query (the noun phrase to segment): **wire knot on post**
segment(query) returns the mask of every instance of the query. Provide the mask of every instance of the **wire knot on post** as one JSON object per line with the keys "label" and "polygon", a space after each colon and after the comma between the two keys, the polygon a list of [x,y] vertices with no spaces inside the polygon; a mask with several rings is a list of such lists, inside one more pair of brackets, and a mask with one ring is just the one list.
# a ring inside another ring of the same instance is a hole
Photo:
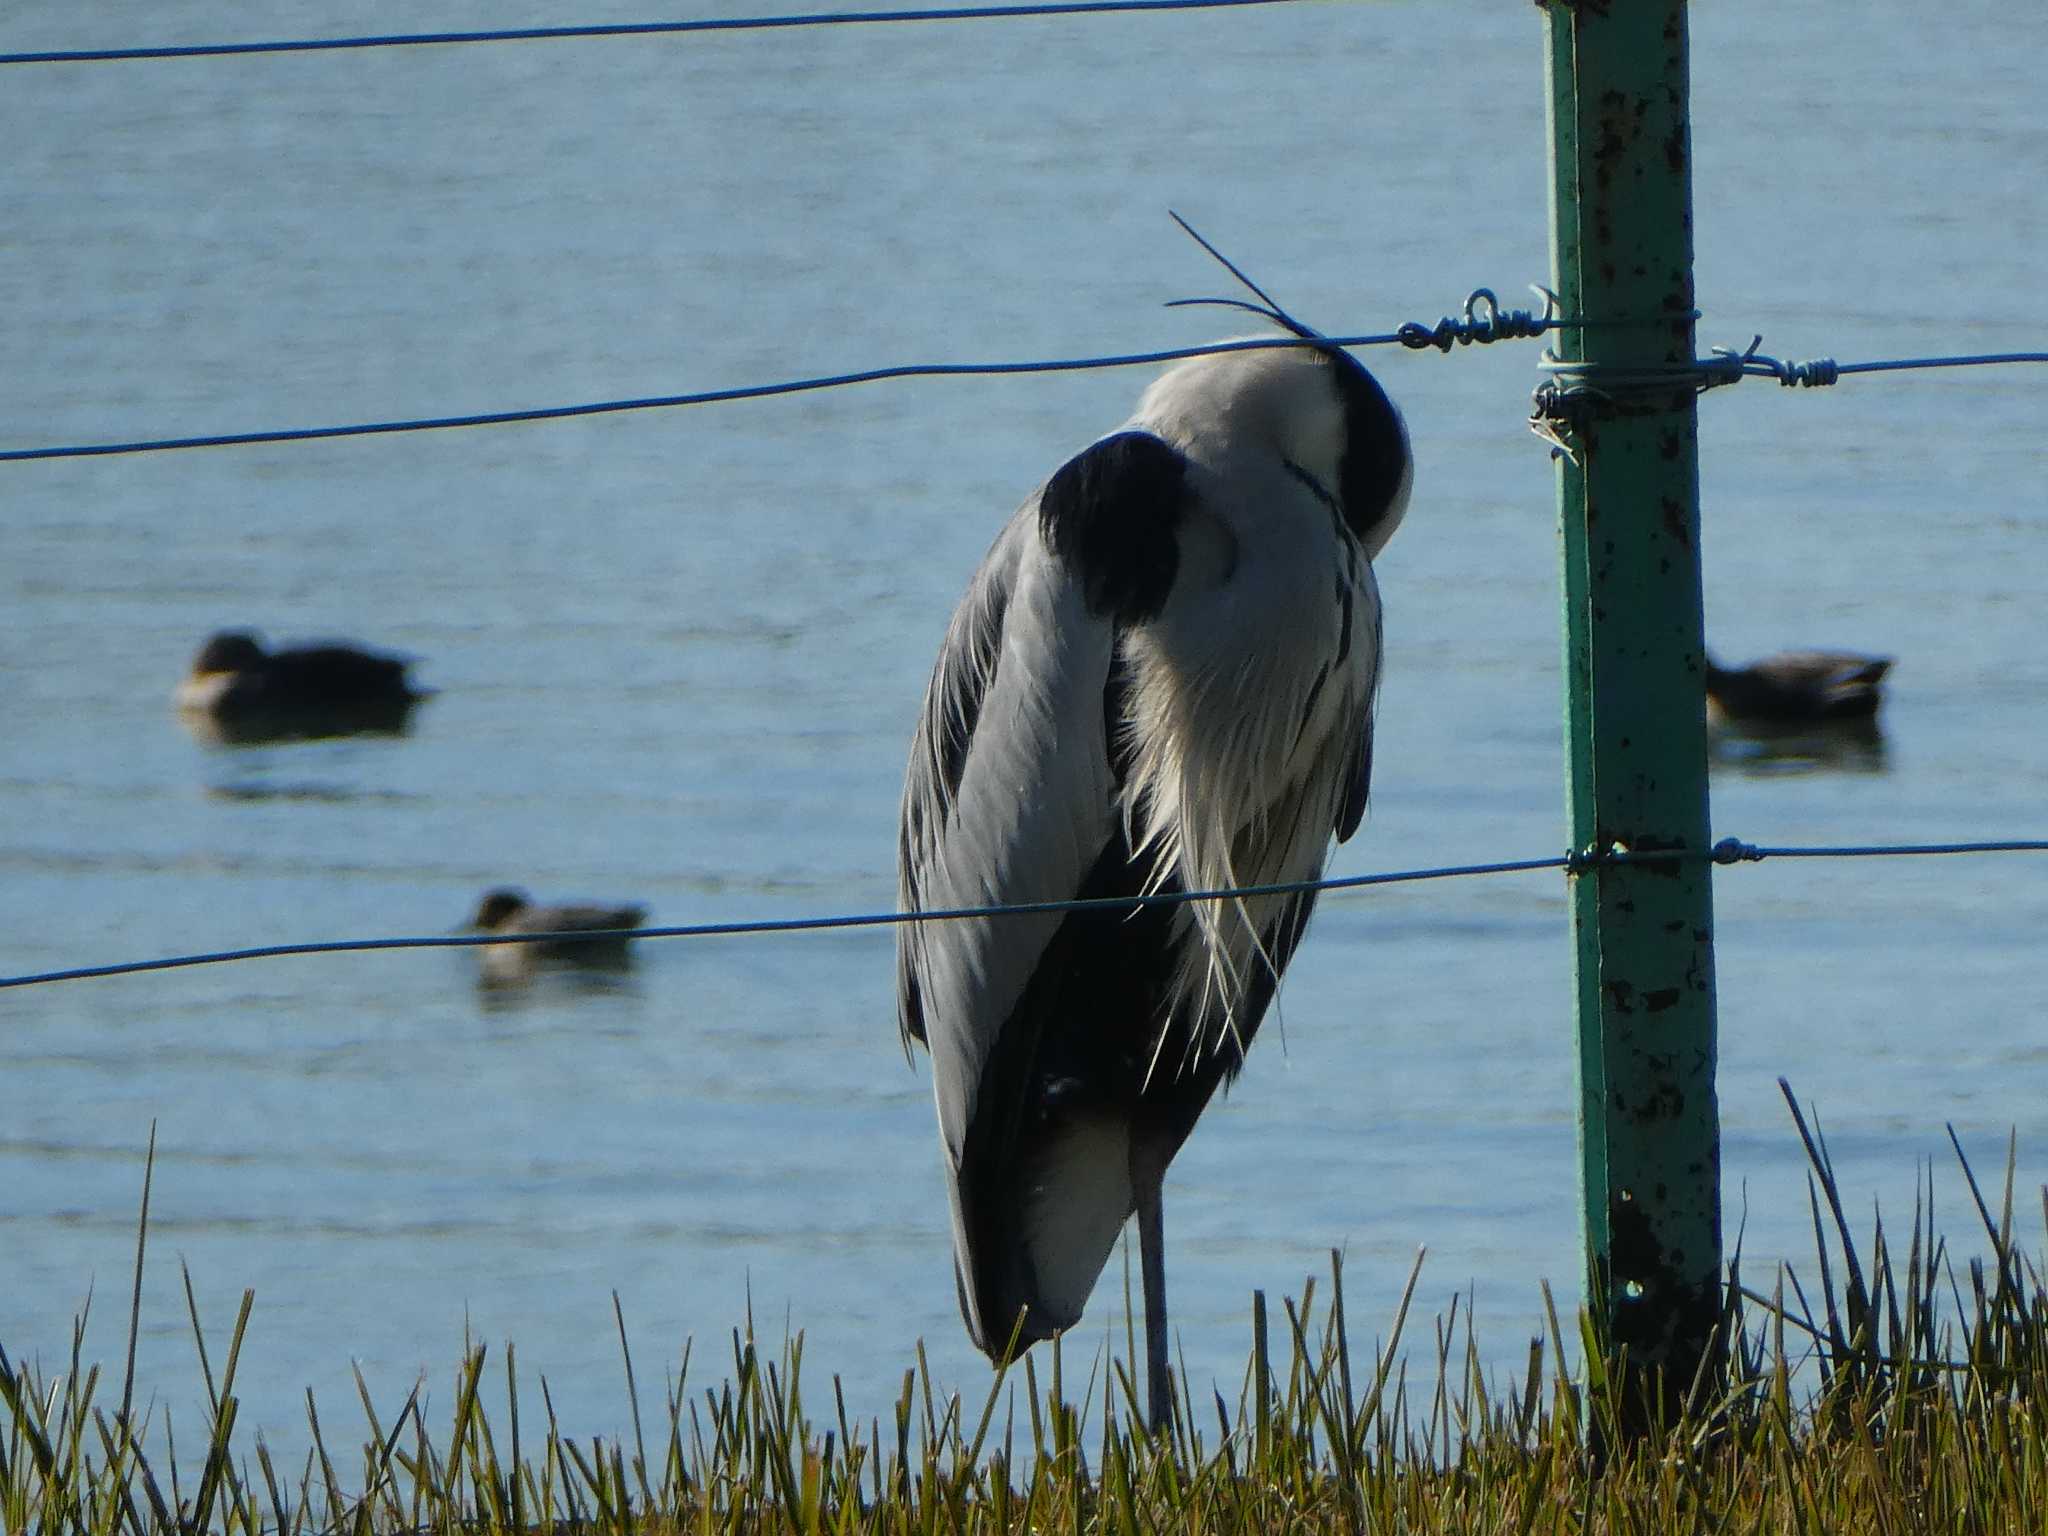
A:
{"label": "wire knot on post", "polygon": [[1545,333],[1557,324],[1557,297],[1547,289],[1532,283],[1531,288],[1545,303],[1542,311],[1503,309],[1495,293],[1486,287],[1473,290],[1464,304],[1462,316],[1444,316],[1433,327],[1410,321],[1400,326],[1396,334],[1402,345],[1419,351],[1433,346],[1447,354],[1454,344],[1465,345],[1534,337]]}
{"label": "wire knot on post", "polygon": [[1628,846],[1620,841],[1614,841],[1603,847],[1594,845],[1572,850],[1566,854],[1563,865],[1569,875],[1582,875],[1597,870],[1637,862]]}
{"label": "wire knot on post", "polygon": [[1717,842],[1705,853],[1680,847],[1632,848],[1620,841],[1610,842],[1606,847],[1590,846],[1569,852],[1562,861],[1567,874],[1579,875],[1603,868],[1670,863],[1702,859],[1720,865],[1731,865],[1744,862],[1761,862],[1768,850],[1729,836]]}
{"label": "wire knot on post", "polygon": [[1832,383],[1839,370],[1831,361],[1825,364],[1826,377],[1820,377],[1821,364],[1784,364],[1759,354],[1760,334],[1743,353],[1716,347],[1710,357],[1667,363],[1610,363],[1562,357],[1546,349],[1538,365],[1547,375],[1532,391],[1530,430],[1552,445],[1553,453],[1577,461],[1576,438],[1589,420],[1647,414],[1676,409],[1688,396],[1736,383],[1751,373],[1768,373],[1791,384],[1787,371],[1800,373],[1797,383]]}
{"label": "wire knot on post", "polygon": [[1753,362],[1759,361],[1757,349],[1761,346],[1762,335],[1755,334],[1748,348],[1739,353],[1730,348],[1714,347],[1709,358],[1696,360],[1698,392],[1703,393],[1710,389],[1739,383],[1748,373]]}
{"label": "wire knot on post", "polygon": [[1715,347],[1713,360],[1702,360],[1700,367],[1703,374],[1715,375],[1702,385],[1703,389],[1721,384],[1738,382],[1744,375],[1775,377],[1783,387],[1821,387],[1835,384],[1841,375],[1841,366],[1832,358],[1786,362],[1759,353],[1762,338],[1759,334],[1754,336],[1749,347],[1739,354],[1728,348]]}

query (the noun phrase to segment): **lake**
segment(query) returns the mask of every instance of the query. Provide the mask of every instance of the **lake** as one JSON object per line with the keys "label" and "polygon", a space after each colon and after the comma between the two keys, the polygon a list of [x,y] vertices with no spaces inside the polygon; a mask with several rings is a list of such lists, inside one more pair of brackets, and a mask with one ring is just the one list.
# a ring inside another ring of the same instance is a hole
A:
{"label": "lake", "polygon": [[[701,390],[896,363],[1065,357],[1191,344],[1237,329],[1217,312],[1161,307],[1229,282],[1167,219],[1178,208],[1298,314],[1333,334],[1435,321],[1484,283],[1516,305],[1548,274],[1542,24],[1533,7],[1409,1],[1162,15],[991,21],[8,68],[0,98],[0,448],[459,414]],[[952,604],[1003,518],[1064,458],[1123,419],[1150,372],[1127,371],[887,383],[746,403],[470,430],[0,466],[0,973],[234,946],[452,930],[488,885],[648,903],[662,924],[869,911],[893,906],[896,805],[909,732]],[[346,1428],[356,1362],[388,1414],[424,1372],[439,1412],[467,1330],[547,1377],[565,1431],[614,1436],[628,1426],[610,1294],[619,1292],[648,1406],[692,1335],[699,1381],[749,1307],[767,1339],[801,1327],[812,1371],[841,1373],[854,1412],[884,1413],[921,1338],[939,1383],[978,1398],[989,1376],[958,1324],[928,1079],[898,1048],[886,930],[646,942],[630,975],[489,991],[460,950],[280,959],[0,993],[0,1344],[54,1370],[90,1288],[89,1356],[119,1364],[146,1140],[158,1135],[138,1390],[195,1426],[202,1398],[177,1265],[187,1262],[217,1358],[244,1286],[257,1294],[241,1368],[242,1432],[302,1447],[305,1387]],[[1569,944],[1561,876],[1541,874],[1382,888],[1327,898],[1244,1077],[1177,1159],[1166,1196],[1173,1315],[1191,1377],[1236,1401],[1253,1288],[1289,1294],[1343,1248],[1354,1336],[1390,1314],[1419,1245],[1423,1317],[1469,1292],[1489,1368],[1520,1369],[1546,1277],[1568,1299],[1578,1278]],[[1797,394],[1754,380],[1701,403],[1709,638],[1736,659],[1810,643],[1896,654],[1881,755],[1805,768],[1730,758],[1712,776],[1715,834],[1771,844],[2048,836],[2044,370],[2019,368],[1877,375]],[[1987,3],[1806,8],[1727,0],[1693,18],[1700,342],[1846,360],[2037,348],[2048,140],[2038,81],[2048,10]],[[1774,1079],[1816,1104],[1856,1217],[1906,1220],[1925,1164],[1958,1254],[1980,1250],[1944,1123],[1994,1181],[2016,1129],[2022,1211],[2048,1172],[2048,858],[2020,856],[1747,865],[1716,876],[1727,1224],[1753,1277],[1788,1255],[1812,1272],[1801,1155]],[[1366,357],[1408,416],[1418,461],[1413,510],[1380,564],[1387,642],[1372,812],[1333,874],[1555,854],[1564,846],[1553,470],[1525,423],[1536,345]],[[168,694],[202,637],[228,624],[396,647],[436,690],[409,736],[227,750],[182,730]],[[0,19],[0,50],[649,18],[624,0],[554,8],[184,2],[150,7],[17,6]],[[1079,1334],[1123,1336],[1116,1258]]]}

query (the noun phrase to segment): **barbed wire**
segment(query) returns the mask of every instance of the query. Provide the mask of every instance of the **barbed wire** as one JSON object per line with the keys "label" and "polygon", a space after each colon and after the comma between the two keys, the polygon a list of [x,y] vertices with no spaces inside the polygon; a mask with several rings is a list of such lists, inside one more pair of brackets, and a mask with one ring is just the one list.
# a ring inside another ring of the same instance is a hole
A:
{"label": "barbed wire", "polygon": [[1417,350],[1531,337],[1588,323],[1556,317],[1548,300],[1544,313],[1503,309],[1488,288],[1468,296],[1461,316],[1446,316],[1433,326],[1411,321],[1390,332],[1310,338],[1283,336],[1245,339],[1142,352],[1021,361],[905,364],[723,389],[558,406],[339,425],[0,450],[0,463],[90,457],[214,447],[232,447],[524,423],[761,399],[891,380],[936,377],[989,376],[1087,371],[1154,365],[1208,355],[1273,348],[1402,346]]}
{"label": "barbed wire", "polygon": [[827,27],[906,22],[935,22],[1228,9],[1301,3],[1297,0],[1043,0],[1039,3],[911,8],[872,12],[840,11],[749,17],[687,19],[659,22],[592,24],[350,36],[332,38],[93,49],[26,51],[0,54],[0,65],[89,63],[336,51],[421,46],[654,36]]}
{"label": "barbed wire", "polygon": [[1552,439],[1551,423],[1571,424],[1595,410],[1626,412],[1631,406],[1663,406],[1688,389],[1695,393],[1734,384],[1748,377],[1771,377],[1786,387],[1827,387],[1850,375],[2021,364],[2048,364],[2048,350],[1900,358],[1844,363],[1828,357],[1788,362],[1760,353],[1762,336],[1758,333],[1744,350],[1716,346],[1709,357],[1676,364],[1612,363],[1561,358],[1546,351],[1538,365],[1548,376],[1534,389],[1530,424],[1538,434]]}
{"label": "barbed wire", "polygon": [[1704,389],[1736,382],[1743,377],[1772,377],[1785,387],[1820,387],[1833,385],[1840,377],[1859,374],[2028,363],[2048,363],[2048,351],[1981,354],[1893,359],[1843,364],[1831,358],[1786,362],[1760,354],[1762,335],[1757,334],[1748,348],[1740,352],[1725,347],[1713,347],[1713,359],[1700,364],[1705,374]]}
{"label": "barbed wire", "polygon": [[[0,462],[18,462],[311,441],[516,424],[754,400],[903,379],[1037,374],[1158,365],[1208,355],[1277,348],[1402,346],[1416,351],[1539,337],[1553,331],[1594,328],[1623,322],[1556,317],[1554,295],[1533,284],[1545,302],[1543,311],[1504,309],[1490,288],[1474,289],[1458,315],[1446,315],[1433,325],[1411,320],[1388,332],[1307,338],[1287,336],[1252,338],[1141,352],[1015,361],[906,364],[695,392],[465,414],[395,419],[327,426],[0,449]],[[1539,366],[1552,375],[1535,389],[1530,425],[1549,438],[1551,423],[1572,423],[1593,404],[1619,408],[1635,397],[1663,398],[1687,382],[1700,391],[1751,376],[1775,376],[1785,385],[1824,385],[1851,374],[2024,363],[2048,363],[2048,351],[1895,359],[1842,364],[1830,359],[1786,363],[1758,354],[1759,336],[1743,354],[1717,348],[1714,358],[1663,367],[1585,363],[1545,354]]]}
{"label": "barbed wire", "polygon": [[1724,866],[1780,859],[1895,857],[2027,852],[2048,854],[2048,840],[1993,840],[1939,843],[1844,845],[1756,845],[1730,837],[1704,850],[1585,850],[1565,855],[1412,869],[1211,890],[1154,892],[1133,896],[1069,899],[964,907],[732,921],[641,928],[494,934],[464,933],[289,943],[190,953],[0,977],[0,990],[288,956],[378,951],[467,948],[627,939],[703,938],[813,932],[1094,911],[1126,911],[1138,907],[1342,891],[1392,885],[1559,870],[1575,876],[1603,867],[1699,861]]}

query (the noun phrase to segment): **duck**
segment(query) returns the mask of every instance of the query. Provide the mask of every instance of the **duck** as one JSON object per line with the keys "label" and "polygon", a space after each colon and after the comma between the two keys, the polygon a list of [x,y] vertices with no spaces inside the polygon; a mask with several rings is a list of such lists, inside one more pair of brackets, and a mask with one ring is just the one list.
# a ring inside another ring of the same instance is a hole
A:
{"label": "duck", "polygon": [[206,639],[174,693],[174,703],[188,722],[209,739],[237,744],[365,733],[396,734],[406,729],[413,708],[432,692],[410,682],[407,659],[338,640],[303,643],[267,650],[254,631],[224,629]]}
{"label": "duck", "polygon": [[486,980],[526,976],[546,962],[616,969],[629,963],[628,933],[645,925],[648,909],[639,904],[535,904],[524,890],[507,886],[486,891],[464,929],[471,932],[496,935],[547,934],[592,935],[479,947]]}
{"label": "duck", "polygon": [[1846,651],[1806,650],[1776,654],[1739,668],[1724,668],[1707,656],[1705,684],[1709,721],[1715,725],[1810,726],[1874,719],[1882,701],[1882,684],[1894,659]]}

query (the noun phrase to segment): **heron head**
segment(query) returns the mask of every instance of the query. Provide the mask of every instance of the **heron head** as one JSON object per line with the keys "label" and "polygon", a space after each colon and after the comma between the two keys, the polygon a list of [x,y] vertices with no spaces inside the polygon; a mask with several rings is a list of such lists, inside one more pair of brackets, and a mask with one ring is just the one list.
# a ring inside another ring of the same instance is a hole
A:
{"label": "heron head", "polygon": [[1386,545],[1405,514],[1412,477],[1412,455],[1401,415],[1372,375],[1348,353],[1315,337],[1316,345],[1224,352],[1200,357],[1161,376],[1142,399],[1134,421],[1163,430],[1182,443],[1205,442],[1267,462],[1276,459],[1327,503],[1371,559]]}
{"label": "heron head", "polygon": [[[1258,299],[1256,303],[1235,297],[1176,300],[1168,306],[1208,305],[1242,310],[1260,316],[1308,345],[1250,357],[1276,359],[1244,370],[1244,399],[1261,398],[1272,410],[1272,427],[1284,460],[1336,503],[1344,522],[1370,558],[1378,556],[1404,517],[1412,483],[1412,454],[1403,418],[1372,374],[1344,349],[1291,314],[1183,218],[1173,212],[1175,222]],[[1301,377],[1304,363],[1315,381]]]}
{"label": "heron head", "polygon": [[1268,318],[1309,345],[1272,353],[1265,372],[1273,379],[1275,414],[1273,428],[1284,458],[1299,473],[1307,473],[1334,502],[1345,524],[1370,559],[1379,555],[1406,514],[1412,482],[1412,456],[1404,419],[1373,375],[1351,354],[1275,306]]}

